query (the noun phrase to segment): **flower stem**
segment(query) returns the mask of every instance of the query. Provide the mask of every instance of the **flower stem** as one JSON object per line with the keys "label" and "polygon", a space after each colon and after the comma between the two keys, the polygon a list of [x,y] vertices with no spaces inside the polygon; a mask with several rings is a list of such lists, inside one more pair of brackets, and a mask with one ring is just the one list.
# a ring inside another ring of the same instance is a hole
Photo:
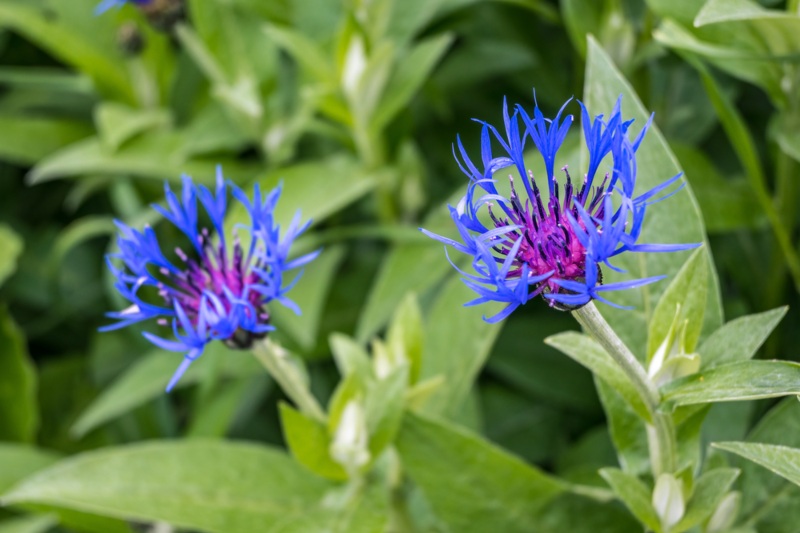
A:
{"label": "flower stem", "polygon": [[267,339],[254,344],[252,351],[257,360],[261,363],[270,375],[280,386],[284,392],[297,406],[302,412],[320,421],[325,422],[326,418],[325,414],[317,400],[309,390],[307,379],[298,365],[293,361],[289,352],[279,345]]}
{"label": "flower stem", "polygon": [[592,301],[577,310],[573,311],[573,315],[586,332],[592,336],[619,365],[635,388],[651,416],[652,422],[647,424],[653,429],[647,431],[650,444],[650,454],[652,466],[655,475],[665,472],[672,473],[676,470],[677,444],[672,420],[669,414],[659,412],[660,394],[655,385],[646,374],[645,369],[598,311]]}

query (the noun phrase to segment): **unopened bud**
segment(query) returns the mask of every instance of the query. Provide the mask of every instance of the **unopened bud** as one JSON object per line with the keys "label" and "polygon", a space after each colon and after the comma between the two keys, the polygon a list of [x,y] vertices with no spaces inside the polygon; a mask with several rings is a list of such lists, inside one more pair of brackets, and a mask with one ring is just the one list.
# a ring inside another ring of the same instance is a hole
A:
{"label": "unopened bud", "polygon": [[368,434],[365,413],[359,402],[351,400],[346,405],[342,412],[330,449],[331,457],[338,463],[352,476],[356,474],[360,468],[367,464],[371,457],[368,448]]}
{"label": "unopened bud", "polygon": [[708,522],[706,529],[706,533],[716,533],[729,530],[733,524],[738,514],[741,498],[741,493],[735,491],[727,494],[720,502]]}
{"label": "unopened bud", "polygon": [[668,473],[662,473],[658,478],[653,492],[652,499],[653,506],[661,521],[663,529],[667,532],[673,526],[678,523],[685,513],[685,505],[681,483],[672,475]]}

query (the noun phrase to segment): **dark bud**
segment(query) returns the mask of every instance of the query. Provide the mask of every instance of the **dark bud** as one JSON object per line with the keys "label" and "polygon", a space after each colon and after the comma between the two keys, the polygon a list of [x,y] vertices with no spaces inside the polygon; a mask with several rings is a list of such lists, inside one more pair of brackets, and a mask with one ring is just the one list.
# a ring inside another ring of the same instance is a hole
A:
{"label": "dark bud", "polygon": [[242,350],[246,350],[252,347],[253,343],[257,340],[264,339],[267,335],[267,333],[259,334],[240,329],[239,329],[230,337],[223,341],[225,345],[232,349]]}
{"label": "dark bud", "polygon": [[144,3],[140,3],[138,7],[143,13],[154,28],[159,31],[170,33],[179,22],[186,20],[186,7],[185,0],[151,0]]}
{"label": "dark bud", "polygon": [[[542,293],[542,296],[552,308],[562,311],[574,311],[581,308],[587,304],[577,305],[571,305],[548,299],[543,295],[550,293],[549,288],[545,288]],[[603,284],[603,275],[600,267],[598,264],[597,282],[598,286]],[[573,294],[575,292],[562,288],[557,292],[567,294]],[[578,279],[575,281],[585,281],[582,279]]]}
{"label": "dark bud", "polygon": [[135,22],[127,22],[119,28],[117,35],[117,42],[119,48],[125,56],[132,57],[138,56],[143,50],[145,46],[145,38]]}

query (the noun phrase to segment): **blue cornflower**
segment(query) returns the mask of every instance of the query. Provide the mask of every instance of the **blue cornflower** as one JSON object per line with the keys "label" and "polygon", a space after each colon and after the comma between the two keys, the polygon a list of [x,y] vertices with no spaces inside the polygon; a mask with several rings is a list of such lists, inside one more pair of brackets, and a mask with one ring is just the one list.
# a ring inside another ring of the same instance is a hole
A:
{"label": "blue cornflower", "polygon": [[115,7],[120,7],[127,3],[132,3],[138,5],[145,5],[149,4],[155,0],[103,0],[95,7],[95,15],[99,15]]}
{"label": "blue cornflower", "polygon": [[[486,321],[497,322],[537,295],[542,295],[554,307],[564,310],[576,309],[595,299],[620,308],[600,295],[604,292],[638,287],[664,278],[659,276],[602,285],[601,264],[620,272],[609,261],[623,252],[669,252],[694,248],[700,244],[637,244],[647,207],[677,192],[683,185],[663,197],[655,198],[681,178],[679,174],[640,196],[634,196],[636,180],[636,153],[652,120],[652,116],[637,137],[630,141],[627,132],[633,120],[622,120],[620,96],[608,120],[600,114],[593,119],[580,101],[584,136],[589,154],[588,171],[581,183],[574,184],[566,166],[562,168],[566,179],[562,188],[555,176],[556,156],[573,122],[572,115],[562,116],[566,103],[552,120],[545,118],[536,104],[532,116],[518,104],[510,117],[506,101],[503,102],[504,136],[492,125],[481,121],[481,171],[470,159],[459,137],[456,142],[461,158],[453,151],[460,168],[471,180],[465,195],[456,207],[450,207],[450,214],[460,234],[460,242],[421,229],[427,235],[471,257],[475,274],[461,272],[465,284],[479,296],[465,305],[475,305],[495,300],[509,305]],[[545,162],[547,185],[546,202],[533,175],[525,166],[522,153],[529,138]],[[496,190],[494,173],[513,166],[520,176],[524,189],[524,197],[519,196],[513,175],[508,198]],[[609,155],[610,168],[596,185],[601,165]],[[493,139],[499,144],[503,153],[496,156],[493,151]]]}
{"label": "blue cornflower", "polygon": [[[192,362],[200,356],[208,342],[220,339],[233,348],[246,348],[272,330],[267,304],[276,300],[299,314],[299,307],[285,296],[299,278],[299,274],[288,284],[284,284],[284,273],[304,265],[316,258],[317,251],[289,261],[289,251],[295,239],[308,228],[310,221],[302,225],[299,211],[283,236],[274,218],[274,211],[281,192],[280,186],[263,196],[257,183],[252,202],[241,189],[223,178],[222,171],[218,167],[215,193],[202,185],[195,185],[190,177],[184,175],[182,193],[180,198],[165,184],[166,208],[156,205],[152,206],[188,238],[192,248],[189,253],[177,247],[173,252],[179,261],[172,261],[164,254],[153,229],[148,226],[139,231],[117,221],[119,252],[107,256],[108,266],[116,278],[115,288],[132,305],[121,311],[106,314],[119,322],[100,329],[109,331],[154,318],[159,326],[171,328],[175,340],[165,339],[148,332],[142,334],[152,343],[167,350],[185,352],[185,358],[170,381],[166,391],[171,390]],[[232,195],[247,209],[251,224],[236,226],[250,233],[250,243],[245,250],[235,232],[232,247],[228,247],[223,225],[228,203],[227,187],[232,188]],[[206,212],[219,242],[213,243],[209,230],[199,226],[198,199]]]}

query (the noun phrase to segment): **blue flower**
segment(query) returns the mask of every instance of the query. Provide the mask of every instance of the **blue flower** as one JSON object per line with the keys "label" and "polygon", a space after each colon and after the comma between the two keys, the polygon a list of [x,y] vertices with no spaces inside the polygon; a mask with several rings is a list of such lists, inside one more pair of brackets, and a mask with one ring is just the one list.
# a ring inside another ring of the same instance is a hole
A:
{"label": "blue flower", "polygon": [[139,5],[147,5],[155,0],[103,0],[95,7],[95,15],[99,15],[115,7],[120,7],[127,3],[131,3]]}
{"label": "blue flower", "polygon": [[[142,334],[152,343],[167,350],[185,352],[184,360],[170,380],[167,391],[171,390],[192,362],[200,356],[208,342],[220,339],[233,348],[246,348],[272,330],[267,304],[276,301],[299,313],[299,307],[285,296],[299,278],[299,274],[290,283],[284,283],[284,274],[315,259],[319,251],[290,260],[289,251],[295,239],[308,228],[310,221],[302,225],[299,211],[283,236],[273,214],[281,192],[280,186],[263,196],[257,184],[252,201],[237,187],[223,178],[222,171],[218,167],[215,193],[202,185],[195,185],[190,177],[184,176],[180,198],[165,184],[166,208],[158,205],[152,206],[188,238],[192,248],[188,253],[178,247],[173,251],[177,261],[165,256],[153,228],[146,226],[141,232],[117,221],[119,253],[107,255],[107,263],[116,279],[115,288],[131,305],[122,311],[106,313],[117,323],[100,329],[106,332],[154,318],[159,326],[171,329],[174,339],[166,339],[148,332]],[[250,244],[244,249],[235,233],[230,247],[223,228],[228,202],[227,188],[232,188],[232,195],[247,209],[251,224],[237,227],[250,233]],[[214,242],[208,229],[199,227],[198,199],[207,215],[219,242]]]}
{"label": "blue flower", "polygon": [[[506,308],[486,321],[500,321],[532,298],[541,295],[554,307],[564,310],[576,309],[595,299],[619,308],[601,295],[605,292],[633,288],[664,279],[658,276],[602,285],[601,264],[619,272],[609,261],[623,252],[670,252],[694,248],[700,244],[638,244],[647,207],[676,193],[683,185],[666,195],[660,195],[681,178],[680,173],[640,196],[635,196],[636,174],[636,153],[653,118],[632,141],[627,132],[633,120],[623,121],[620,97],[607,121],[602,114],[592,118],[580,101],[584,139],[589,152],[588,171],[581,183],[574,183],[566,167],[561,168],[565,176],[563,187],[555,177],[556,156],[573,122],[572,115],[562,116],[566,103],[553,119],[546,119],[536,104],[532,116],[518,104],[510,117],[505,100],[503,107],[504,135],[495,127],[482,121],[480,170],[470,158],[458,136],[453,152],[460,168],[470,179],[466,194],[455,208],[450,206],[450,214],[460,235],[460,242],[420,229],[427,235],[471,257],[475,275],[460,271],[467,286],[479,296],[465,305],[476,305],[491,301],[507,303]],[[534,176],[525,166],[522,153],[529,138],[543,159],[546,171],[546,202]],[[518,192],[514,177],[510,176],[510,194],[506,197],[496,189],[494,174],[507,167],[515,167],[524,188],[524,197]],[[610,156],[609,171],[603,174],[599,168]],[[492,146],[496,140],[503,152],[496,156]]]}

